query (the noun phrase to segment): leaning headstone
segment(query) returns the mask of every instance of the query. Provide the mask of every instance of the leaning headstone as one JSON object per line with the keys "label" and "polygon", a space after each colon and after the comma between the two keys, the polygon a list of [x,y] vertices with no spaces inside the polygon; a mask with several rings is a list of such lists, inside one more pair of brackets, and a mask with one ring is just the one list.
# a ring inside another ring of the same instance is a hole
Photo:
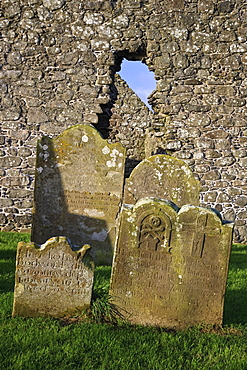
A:
{"label": "leaning headstone", "polygon": [[134,205],[127,205],[123,206],[120,218],[120,227],[114,256],[110,290],[112,301],[123,316],[132,323],[136,324],[160,326],[178,329],[182,329],[199,323],[216,324],[222,324],[224,295],[225,291],[229,257],[232,239],[232,223],[224,223],[214,211],[195,206],[184,206],[180,209],[173,203],[164,200],[143,198]]}
{"label": "leaning headstone", "polygon": [[115,240],[116,224],[116,217],[120,210],[122,196],[124,175],[125,150],[120,143],[110,144],[102,138],[94,127],[87,125],[77,125],[68,129],[61,135],[53,140],[45,136],[37,144],[37,154],[36,175],[34,197],[34,213],[33,218],[32,241],[41,244],[52,236],[66,235],[74,245],[91,244],[91,253],[96,263],[111,264]]}
{"label": "leaning headstone", "polygon": [[196,180],[190,168],[182,161],[174,157],[160,154],[152,156],[144,160],[134,168],[130,176],[126,181],[124,193],[124,203],[129,204],[135,204],[140,199],[146,197],[154,197],[162,199],[168,199],[180,206],[187,204],[199,205],[199,196],[200,186],[199,181]]}
{"label": "leaning headstone", "polygon": [[72,250],[71,246],[67,238],[63,237],[58,237],[49,239],[42,247],[34,244],[21,242],[18,244],[16,264],[13,316],[33,317],[40,316],[46,316],[59,317],[77,314],[90,306],[94,274],[94,264],[87,251],[90,247],[86,245],[76,252]]}

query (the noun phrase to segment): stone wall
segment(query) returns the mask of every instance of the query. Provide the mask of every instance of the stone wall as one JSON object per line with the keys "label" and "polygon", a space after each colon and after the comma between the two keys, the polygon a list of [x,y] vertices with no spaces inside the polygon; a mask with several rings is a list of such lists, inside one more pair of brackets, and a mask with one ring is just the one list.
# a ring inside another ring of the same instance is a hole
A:
{"label": "stone wall", "polygon": [[129,176],[131,171],[141,160],[145,159],[146,138],[148,130],[151,130],[152,124],[152,113],[149,109],[121,78],[118,74],[116,74],[112,88],[113,104],[111,111],[112,114],[109,121],[109,128],[110,128],[108,140],[112,142],[121,142],[125,147],[127,149],[126,154],[127,155],[125,176]]}
{"label": "stone wall", "polygon": [[[32,213],[34,182],[34,174],[36,151],[36,141],[44,135],[55,137],[63,132],[69,125],[55,127],[50,124],[50,129],[45,130],[41,127],[37,126],[36,130],[32,130],[28,127],[24,129],[22,123],[15,121],[7,121],[1,125],[0,148],[0,169],[1,177],[0,190],[1,194],[0,201],[0,227],[2,231],[30,231],[32,219]],[[145,132],[151,125],[151,112],[146,106],[134,93],[117,73],[112,88],[112,100],[114,104],[111,111],[110,128],[102,124],[101,130],[103,135],[108,136],[108,140],[111,142],[121,141],[126,148],[128,157],[126,165],[126,175],[128,176],[135,165],[145,158]]]}
{"label": "stone wall", "polygon": [[[246,207],[247,203],[246,188],[247,146],[246,110],[247,82],[247,6],[245,1],[173,0],[150,0],[94,1],[64,0],[21,0],[13,2],[4,1],[0,22],[2,33],[0,44],[2,69],[0,73],[2,97],[1,102],[1,156],[0,160],[1,174],[1,219],[4,230],[18,224],[18,228],[30,224],[30,203],[33,189],[34,143],[41,133],[56,135],[71,125],[79,123],[92,123],[107,137],[114,141],[119,139],[127,146],[132,166],[144,156],[143,143],[146,142],[146,155],[158,152],[166,152],[186,161],[202,182],[201,205],[212,206],[222,211],[225,217],[236,221],[235,241],[247,242]],[[120,68],[123,57],[132,60],[142,60],[153,71],[157,80],[157,87],[150,99],[154,112],[151,123],[149,115],[143,126],[136,118],[132,98],[117,107],[114,80],[115,74]],[[136,132],[140,131],[140,139],[136,150],[131,127]],[[144,130],[149,127],[144,141]],[[126,118],[130,111],[133,118]]]}

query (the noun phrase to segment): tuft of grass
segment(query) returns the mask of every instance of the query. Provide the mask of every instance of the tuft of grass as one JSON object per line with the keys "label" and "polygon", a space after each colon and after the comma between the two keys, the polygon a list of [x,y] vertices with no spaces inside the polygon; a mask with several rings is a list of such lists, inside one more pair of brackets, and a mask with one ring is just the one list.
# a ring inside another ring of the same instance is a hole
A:
{"label": "tuft of grass", "polygon": [[96,267],[95,274],[94,283],[90,313],[89,314],[92,320],[98,323],[105,323],[103,322],[114,324],[119,324],[123,321],[123,317],[120,311],[112,302],[112,300],[108,293],[109,289],[110,278],[111,272],[111,266],[100,266]]}
{"label": "tuft of grass", "polygon": [[116,307],[111,302],[111,298],[108,296],[102,296],[104,297],[99,297],[95,299],[92,299],[90,314],[92,320],[96,322],[97,323],[108,323],[117,324],[120,320],[122,317],[120,313]]}

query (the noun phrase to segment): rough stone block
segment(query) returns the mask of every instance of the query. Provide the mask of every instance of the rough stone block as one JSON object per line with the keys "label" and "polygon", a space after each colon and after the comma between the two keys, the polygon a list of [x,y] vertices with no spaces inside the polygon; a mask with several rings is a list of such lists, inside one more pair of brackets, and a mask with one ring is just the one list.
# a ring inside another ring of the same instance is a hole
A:
{"label": "rough stone block", "polygon": [[6,224],[7,220],[6,216],[4,214],[0,214],[0,224],[1,226]]}
{"label": "rough stone block", "polygon": [[59,9],[65,4],[65,0],[43,0],[44,6],[48,8],[49,10],[53,11]]}
{"label": "rough stone block", "polygon": [[243,207],[247,205],[247,197],[245,196],[240,196],[236,199],[235,204],[237,204],[239,206]]}
{"label": "rough stone block", "polygon": [[9,207],[13,205],[13,200],[9,198],[0,198],[0,207]]}
{"label": "rough stone block", "polygon": [[0,158],[0,167],[6,167],[8,168],[17,167],[21,164],[22,160],[20,157],[9,156],[5,156]]}

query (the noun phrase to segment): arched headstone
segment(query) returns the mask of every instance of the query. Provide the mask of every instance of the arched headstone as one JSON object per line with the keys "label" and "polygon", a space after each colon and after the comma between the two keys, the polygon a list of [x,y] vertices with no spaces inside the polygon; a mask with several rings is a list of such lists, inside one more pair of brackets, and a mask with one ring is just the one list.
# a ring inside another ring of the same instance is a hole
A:
{"label": "arched headstone", "polygon": [[232,238],[233,223],[223,223],[220,217],[213,211],[205,208],[185,205],[180,209],[171,202],[153,198],[145,198],[132,205],[124,205],[120,218],[120,227],[114,256],[110,292],[112,301],[126,319],[135,324],[161,326],[180,329],[201,323],[222,324],[224,298]]}
{"label": "arched headstone", "polygon": [[32,240],[40,245],[50,238],[61,235],[67,236],[73,244],[79,247],[88,243],[92,248],[92,254],[96,263],[111,264],[113,251],[115,241],[116,217],[120,210],[122,198],[124,175],[125,150],[120,143],[110,144],[102,138],[96,129],[89,125],[77,125],[68,129],[61,135],[53,140],[47,137],[38,142],[37,151],[36,176],[34,198],[34,212],[33,219]]}
{"label": "arched headstone", "polygon": [[187,204],[199,205],[199,194],[200,186],[199,181],[196,180],[191,170],[183,161],[171,156],[161,154],[152,156],[144,160],[134,168],[130,176],[126,181],[124,195],[124,203],[129,204],[135,204],[140,199],[146,197],[154,197],[162,199],[168,199],[180,206]]}

